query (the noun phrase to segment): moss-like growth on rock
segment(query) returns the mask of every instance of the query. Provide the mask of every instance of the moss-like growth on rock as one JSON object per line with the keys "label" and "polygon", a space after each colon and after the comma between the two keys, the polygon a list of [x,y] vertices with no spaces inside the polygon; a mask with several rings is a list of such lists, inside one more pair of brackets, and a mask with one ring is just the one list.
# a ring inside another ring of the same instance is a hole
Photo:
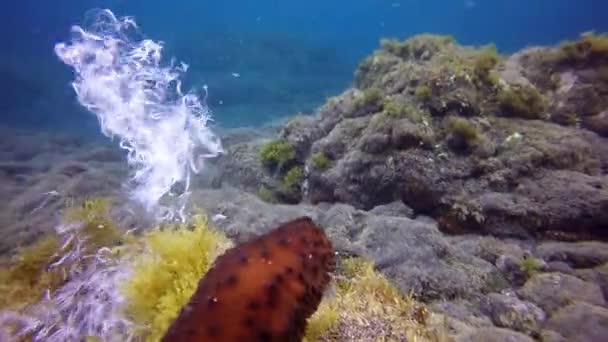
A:
{"label": "moss-like growth on rock", "polygon": [[384,95],[382,90],[378,88],[373,87],[364,90],[361,96],[356,99],[354,104],[355,108],[355,111],[368,111],[372,112],[378,110],[382,108],[383,99]]}
{"label": "moss-like growth on rock", "polygon": [[116,245],[122,242],[125,238],[123,233],[116,225],[115,220],[111,217],[110,212],[112,201],[108,198],[92,198],[86,200],[79,206],[69,207],[65,212],[65,220],[70,223],[78,223],[82,225],[78,231],[81,235],[87,239],[87,247],[90,251],[94,251],[102,247]]}
{"label": "moss-like growth on rock", "polygon": [[560,47],[560,53],[558,56],[559,61],[567,63],[582,64],[580,63],[608,62],[608,34],[602,34],[598,35],[592,32],[588,32],[581,35],[581,37],[578,41],[562,43]]}
{"label": "moss-like growth on rock", "polygon": [[435,54],[449,45],[456,43],[453,37],[449,36],[430,34],[419,34],[404,41],[400,41],[396,39],[381,39],[381,46],[382,49],[405,60],[410,59],[428,60]]}
{"label": "moss-like growth on rock", "polygon": [[433,94],[432,93],[432,89],[427,85],[419,85],[415,90],[415,96],[419,98],[421,100],[427,100],[431,98]]}
{"label": "moss-like growth on rock", "polygon": [[290,192],[297,191],[303,178],[303,171],[301,167],[297,166],[289,170],[285,175],[283,179],[282,186],[285,192]]}
{"label": "moss-like growth on rock", "polygon": [[326,154],[320,152],[318,153],[314,153],[311,157],[311,161],[314,168],[318,170],[322,171],[326,170],[330,168],[332,164],[332,161],[328,158]]}
{"label": "moss-like growth on rock", "polygon": [[541,261],[538,259],[534,257],[525,257],[520,261],[519,266],[520,270],[527,278],[531,278],[531,277],[539,272],[541,265]]}
{"label": "moss-like growth on rock", "polygon": [[145,234],[141,239],[143,252],[136,255],[133,261],[134,265],[133,275],[129,281],[124,284],[124,292],[128,301],[127,314],[132,320],[143,328],[139,337],[147,341],[158,341],[162,336],[183,307],[190,299],[203,275],[208,271],[216,257],[232,245],[224,234],[209,227],[207,220],[204,216],[196,216],[188,226],[182,225],[167,227],[163,229],[156,229]]}
{"label": "moss-like growth on rock", "polygon": [[512,85],[501,90],[498,94],[497,98],[501,111],[505,116],[518,117],[528,119],[541,119],[547,107],[547,101],[539,91],[532,86]]}
{"label": "moss-like growth on rock", "polygon": [[355,78],[355,82],[357,86],[362,87],[365,76],[369,74],[372,71],[374,63],[374,59],[373,54],[372,56],[368,56],[361,61],[356,69],[354,74]]}
{"label": "moss-like growth on rock", "polygon": [[399,119],[406,118],[411,120],[412,122],[421,124],[430,122],[430,114],[417,106],[413,104],[409,103],[399,103],[393,100],[389,100],[384,102],[384,110],[383,112],[388,119]]}
{"label": "moss-like growth on rock", "polygon": [[282,140],[273,140],[263,145],[259,153],[259,158],[262,164],[267,167],[270,168],[282,167],[295,159],[296,155],[295,149],[288,141]]}
{"label": "moss-like growth on rock", "polygon": [[59,272],[47,272],[47,268],[56,258],[60,251],[60,246],[58,238],[53,235],[49,235],[42,238],[30,246],[18,250],[15,259],[9,262],[6,268],[0,268],[0,300],[0,310],[7,309],[20,309],[27,305],[39,301],[47,290],[53,291],[65,281]]}
{"label": "moss-like growth on rock", "polygon": [[278,201],[276,195],[273,190],[270,189],[266,186],[262,185],[263,186],[260,186],[257,192],[257,196],[262,200],[265,202],[270,203],[277,203]]}
{"label": "moss-like growth on rock", "polygon": [[452,136],[452,137],[461,141],[468,147],[474,146],[482,134],[477,126],[470,121],[464,118],[455,116],[451,116],[447,118],[446,127],[448,134]]}
{"label": "moss-like growth on rock", "polygon": [[476,79],[482,83],[493,85],[498,85],[499,81],[499,76],[491,70],[496,66],[500,59],[500,57],[498,53],[495,45],[488,45],[490,46],[483,47],[474,58],[473,63],[473,68]]}
{"label": "moss-like growth on rock", "polygon": [[388,340],[395,340],[420,341],[437,340],[438,333],[429,328],[430,315],[425,306],[417,302],[409,296],[404,295],[384,276],[375,270],[373,262],[358,258],[344,259],[341,273],[333,284],[335,291],[334,295],[324,299],[317,311],[309,320],[305,338],[305,341],[375,340],[379,335]]}

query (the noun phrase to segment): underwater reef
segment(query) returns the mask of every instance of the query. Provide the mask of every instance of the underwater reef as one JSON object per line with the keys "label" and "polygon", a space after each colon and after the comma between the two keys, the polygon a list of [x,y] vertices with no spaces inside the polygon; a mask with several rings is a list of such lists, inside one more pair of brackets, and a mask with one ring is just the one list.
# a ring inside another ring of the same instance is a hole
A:
{"label": "underwater reef", "polygon": [[[312,112],[295,116],[283,124],[220,131],[225,153],[208,162],[206,171],[192,179],[188,222],[154,227],[120,200],[107,204],[95,196],[120,197],[119,184],[125,171],[120,154],[110,147],[84,148],[69,140],[7,131],[1,153],[11,162],[0,163],[0,176],[9,199],[0,208],[3,230],[1,249],[8,257],[0,263],[1,292],[15,294],[0,301],[0,320],[7,336],[33,340],[61,340],[88,337],[104,340],[161,340],[166,334],[194,339],[205,334],[286,334],[282,340],[337,341],[600,341],[608,334],[608,110],[608,36],[589,32],[574,40],[551,46],[530,47],[511,55],[501,55],[494,46],[464,46],[448,36],[422,34],[405,40],[387,39],[355,70],[353,85]],[[276,278],[279,267],[287,266],[302,276]],[[238,256],[257,254],[262,258],[241,266]],[[261,316],[249,317],[251,300],[261,303],[254,311]],[[302,261],[306,253],[314,254],[311,264]],[[75,251],[84,251],[90,258],[76,258]],[[333,262],[327,262],[330,249],[336,252]],[[45,140],[44,149],[31,143]],[[102,326],[100,315],[108,318]]]}
{"label": "underwater reef", "polygon": [[[355,72],[353,85],[313,112],[294,116],[272,136],[227,144],[227,153],[216,161],[218,175],[206,183],[219,188],[229,186],[254,194],[265,203],[293,206],[338,206],[359,218],[338,223],[329,218],[320,220],[345,244],[338,246],[375,259],[383,270],[403,291],[434,305],[435,309],[476,326],[492,326],[513,330],[535,339],[556,340],[573,336],[570,326],[557,324],[585,307],[606,318],[603,251],[608,230],[608,135],[605,129],[608,99],[606,34],[584,33],[579,39],[550,46],[530,47],[508,56],[500,54],[493,45],[477,47],[459,45],[452,37],[424,34],[404,40],[384,39],[379,49],[363,60]],[[375,214],[387,211],[400,220],[376,227]],[[580,338],[586,341],[607,332],[601,323],[590,323],[589,335]],[[544,279],[557,283],[547,296]],[[559,296],[559,306],[546,305],[545,301],[555,301]],[[568,305],[580,302],[589,303],[592,307]],[[427,236],[417,231],[427,226]]]}
{"label": "underwater reef", "polygon": [[[418,213],[434,217],[446,232],[472,232],[519,238],[560,237],[567,240],[608,237],[605,228],[608,224],[607,189],[608,151],[605,112],[608,107],[608,84],[604,74],[608,66],[603,45],[608,39],[605,35],[584,34],[578,42],[567,42],[555,47],[532,47],[510,56],[500,56],[493,46],[469,47],[459,45],[450,37],[431,35],[416,36],[405,41],[383,40],[380,49],[362,61],[356,72],[353,87],[332,98],[311,115],[299,115],[285,124],[275,138],[263,144],[234,144],[222,163],[222,180],[284,203],[297,203],[301,201],[346,203],[365,210],[399,200]],[[257,159],[247,153],[259,151]]]}

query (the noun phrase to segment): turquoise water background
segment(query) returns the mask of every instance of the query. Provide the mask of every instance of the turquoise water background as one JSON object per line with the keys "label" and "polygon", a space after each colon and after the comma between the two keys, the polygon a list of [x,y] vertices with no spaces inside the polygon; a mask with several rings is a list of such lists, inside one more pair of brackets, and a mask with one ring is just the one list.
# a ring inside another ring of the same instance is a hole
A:
{"label": "turquoise water background", "polygon": [[495,43],[501,52],[509,53],[530,45],[553,44],[565,39],[571,39],[586,31],[608,31],[608,23],[602,15],[608,12],[608,3],[595,0],[538,0],[534,1],[516,0],[412,0],[390,1],[372,0],[334,1],[236,0],[211,1],[199,0],[167,1],[118,0],[105,1],[74,0],[41,1],[27,0],[7,3],[0,15],[0,36],[3,46],[0,52],[0,123],[56,130],[65,130],[87,135],[97,135],[99,129],[94,117],[79,106],[70,87],[71,71],[57,59],[53,52],[54,43],[68,38],[70,27],[83,21],[89,9],[108,8],[120,16],[134,16],[146,37],[166,42],[166,56],[173,56],[191,65],[186,85],[197,86],[208,84],[210,93],[209,100],[216,124],[229,127],[259,125],[301,112],[310,112],[328,97],[337,94],[350,85],[354,70],[361,59],[372,52],[382,37],[406,38],[417,33],[428,32],[453,35],[460,43],[477,45]]}

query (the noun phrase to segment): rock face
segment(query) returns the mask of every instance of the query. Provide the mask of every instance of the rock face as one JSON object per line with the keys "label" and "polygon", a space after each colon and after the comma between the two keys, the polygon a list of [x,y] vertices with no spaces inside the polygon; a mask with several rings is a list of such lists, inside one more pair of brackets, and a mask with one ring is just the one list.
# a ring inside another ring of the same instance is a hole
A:
{"label": "rock face", "polygon": [[502,328],[480,328],[468,334],[456,338],[457,342],[517,342],[533,342],[533,339],[521,333],[506,329]]}
{"label": "rock face", "polygon": [[549,314],[551,314],[560,308],[574,301],[579,301],[597,305],[605,305],[605,301],[601,289],[597,284],[586,282],[576,277],[558,273],[544,273],[532,277],[518,292],[519,296],[535,303]]}
{"label": "rock face", "polygon": [[608,263],[601,266],[589,269],[576,270],[574,273],[582,279],[586,281],[592,282],[599,285],[603,292],[605,299],[608,299]]}
{"label": "rock face", "polygon": [[491,317],[494,324],[498,326],[514,330],[530,335],[538,334],[546,316],[543,310],[533,303],[520,300],[516,296],[493,293],[489,295],[485,298],[485,309]]}
{"label": "rock face", "polygon": [[552,337],[546,340],[553,341],[569,341],[584,342],[605,341],[608,334],[608,309],[583,302],[575,302],[557,311],[548,321],[545,328],[553,333],[546,334]]}
{"label": "rock face", "polygon": [[[595,67],[582,62],[569,63],[564,54],[569,48],[532,48],[504,59],[488,48],[476,49],[461,46],[446,37],[421,34],[404,42],[385,41],[380,49],[362,62],[356,73],[354,87],[331,99],[311,115],[297,117],[285,124],[276,138],[292,146],[296,155],[293,165],[304,170],[295,198],[308,203],[332,202],[347,203],[359,209],[368,210],[380,205],[401,201],[418,214],[430,215],[439,221],[441,229],[450,233],[481,232],[503,237],[531,238],[540,236],[570,240],[608,236],[608,139],[591,122],[600,122],[608,101],[604,97],[605,81],[589,72]],[[235,147],[228,159],[239,163],[227,162],[225,173],[235,175],[233,185],[253,192],[264,186],[270,190],[278,188],[287,171],[266,171],[256,159],[258,144]],[[581,125],[570,124],[566,114],[576,112],[575,122],[588,122]],[[553,83],[547,81],[547,73],[552,74]]]}
{"label": "rock face", "polygon": [[541,243],[537,248],[537,254],[547,261],[558,261],[565,262],[576,268],[589,268],[601,265],[608,262],[608,244],[597,241],[586,241],[582,242],[571,243],[549,242]]}

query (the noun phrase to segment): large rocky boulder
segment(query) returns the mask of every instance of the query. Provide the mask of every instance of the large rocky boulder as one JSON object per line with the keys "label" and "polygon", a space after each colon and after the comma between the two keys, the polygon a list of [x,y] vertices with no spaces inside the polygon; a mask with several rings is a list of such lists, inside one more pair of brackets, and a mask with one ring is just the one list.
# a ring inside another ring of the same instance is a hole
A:
{"label": "large rocky boulder", "polygon": [[544,273],[533,276],[518,292],[519,296],[525,299],[535,303],[548,313],[551,314],[558,309],[575,301],[581,301],[596,305],[605,305],[605,300],[601,289],[597,284],[584,281],[576,277],[558,273]]}
{"label": "large rocky boulder", "polygon": [[574,302],[559,310],[549,319],[545,326],[546,330],[543,335],[543,341],[557,342],[566,341],[586,342],[605,341],[608,334],[608,309],[598,306],[583,302]]}
{"label": "large rocky boulder", "polygon": [[538,335],[541,329],[543,323],[546,317],[545,312],[539,307],[533,303],[521,300],[514,295],[493,293],[484,298],[484,309],[490,316],[495,325],[524,333],[528,335]]}
{"label": "large rocky boulder", "polygon": [[[505,59],[486,47],[479,49],[461,46],[445,37],[422,34],[404,42],[384,41],[381,48],[360,64],[353,87],[330,99],[311,115],[301,115],[286,123],[274,140],[292,145],[295,157],[288,168],[279,171],[264,169],[258,160],[260,141],[233,148],[225,173],[235,180],[232,184],[253,192],[263,186],[273,191],[280,188],[291,167],[298,168],[297,186],[288,198],[290,202],[342,202],[364,210],[399,200],[417,213],[434,217],[442,230],[453,233],[482,232],[499,236],[520,238],[543,237],[576,240],[592,237],[607,237],[608,215],[608,140],[587,126],[564,124],[554,118],[560,107],[555,85],[542,80],[540,75],[547,70],[547,63],[559,63],[548,59],[558,48],[539,48],[527,50]],[[588,87],[604,81],[589,75],[580,66],[561,63],[558,76],[569,82],[566,75],[569,70],[575,75],[577,87],[582,82]],[[593,100],[595,95],[583,92],[566,102],[592,116],[602,114],[587,108],[586,96]]]}

